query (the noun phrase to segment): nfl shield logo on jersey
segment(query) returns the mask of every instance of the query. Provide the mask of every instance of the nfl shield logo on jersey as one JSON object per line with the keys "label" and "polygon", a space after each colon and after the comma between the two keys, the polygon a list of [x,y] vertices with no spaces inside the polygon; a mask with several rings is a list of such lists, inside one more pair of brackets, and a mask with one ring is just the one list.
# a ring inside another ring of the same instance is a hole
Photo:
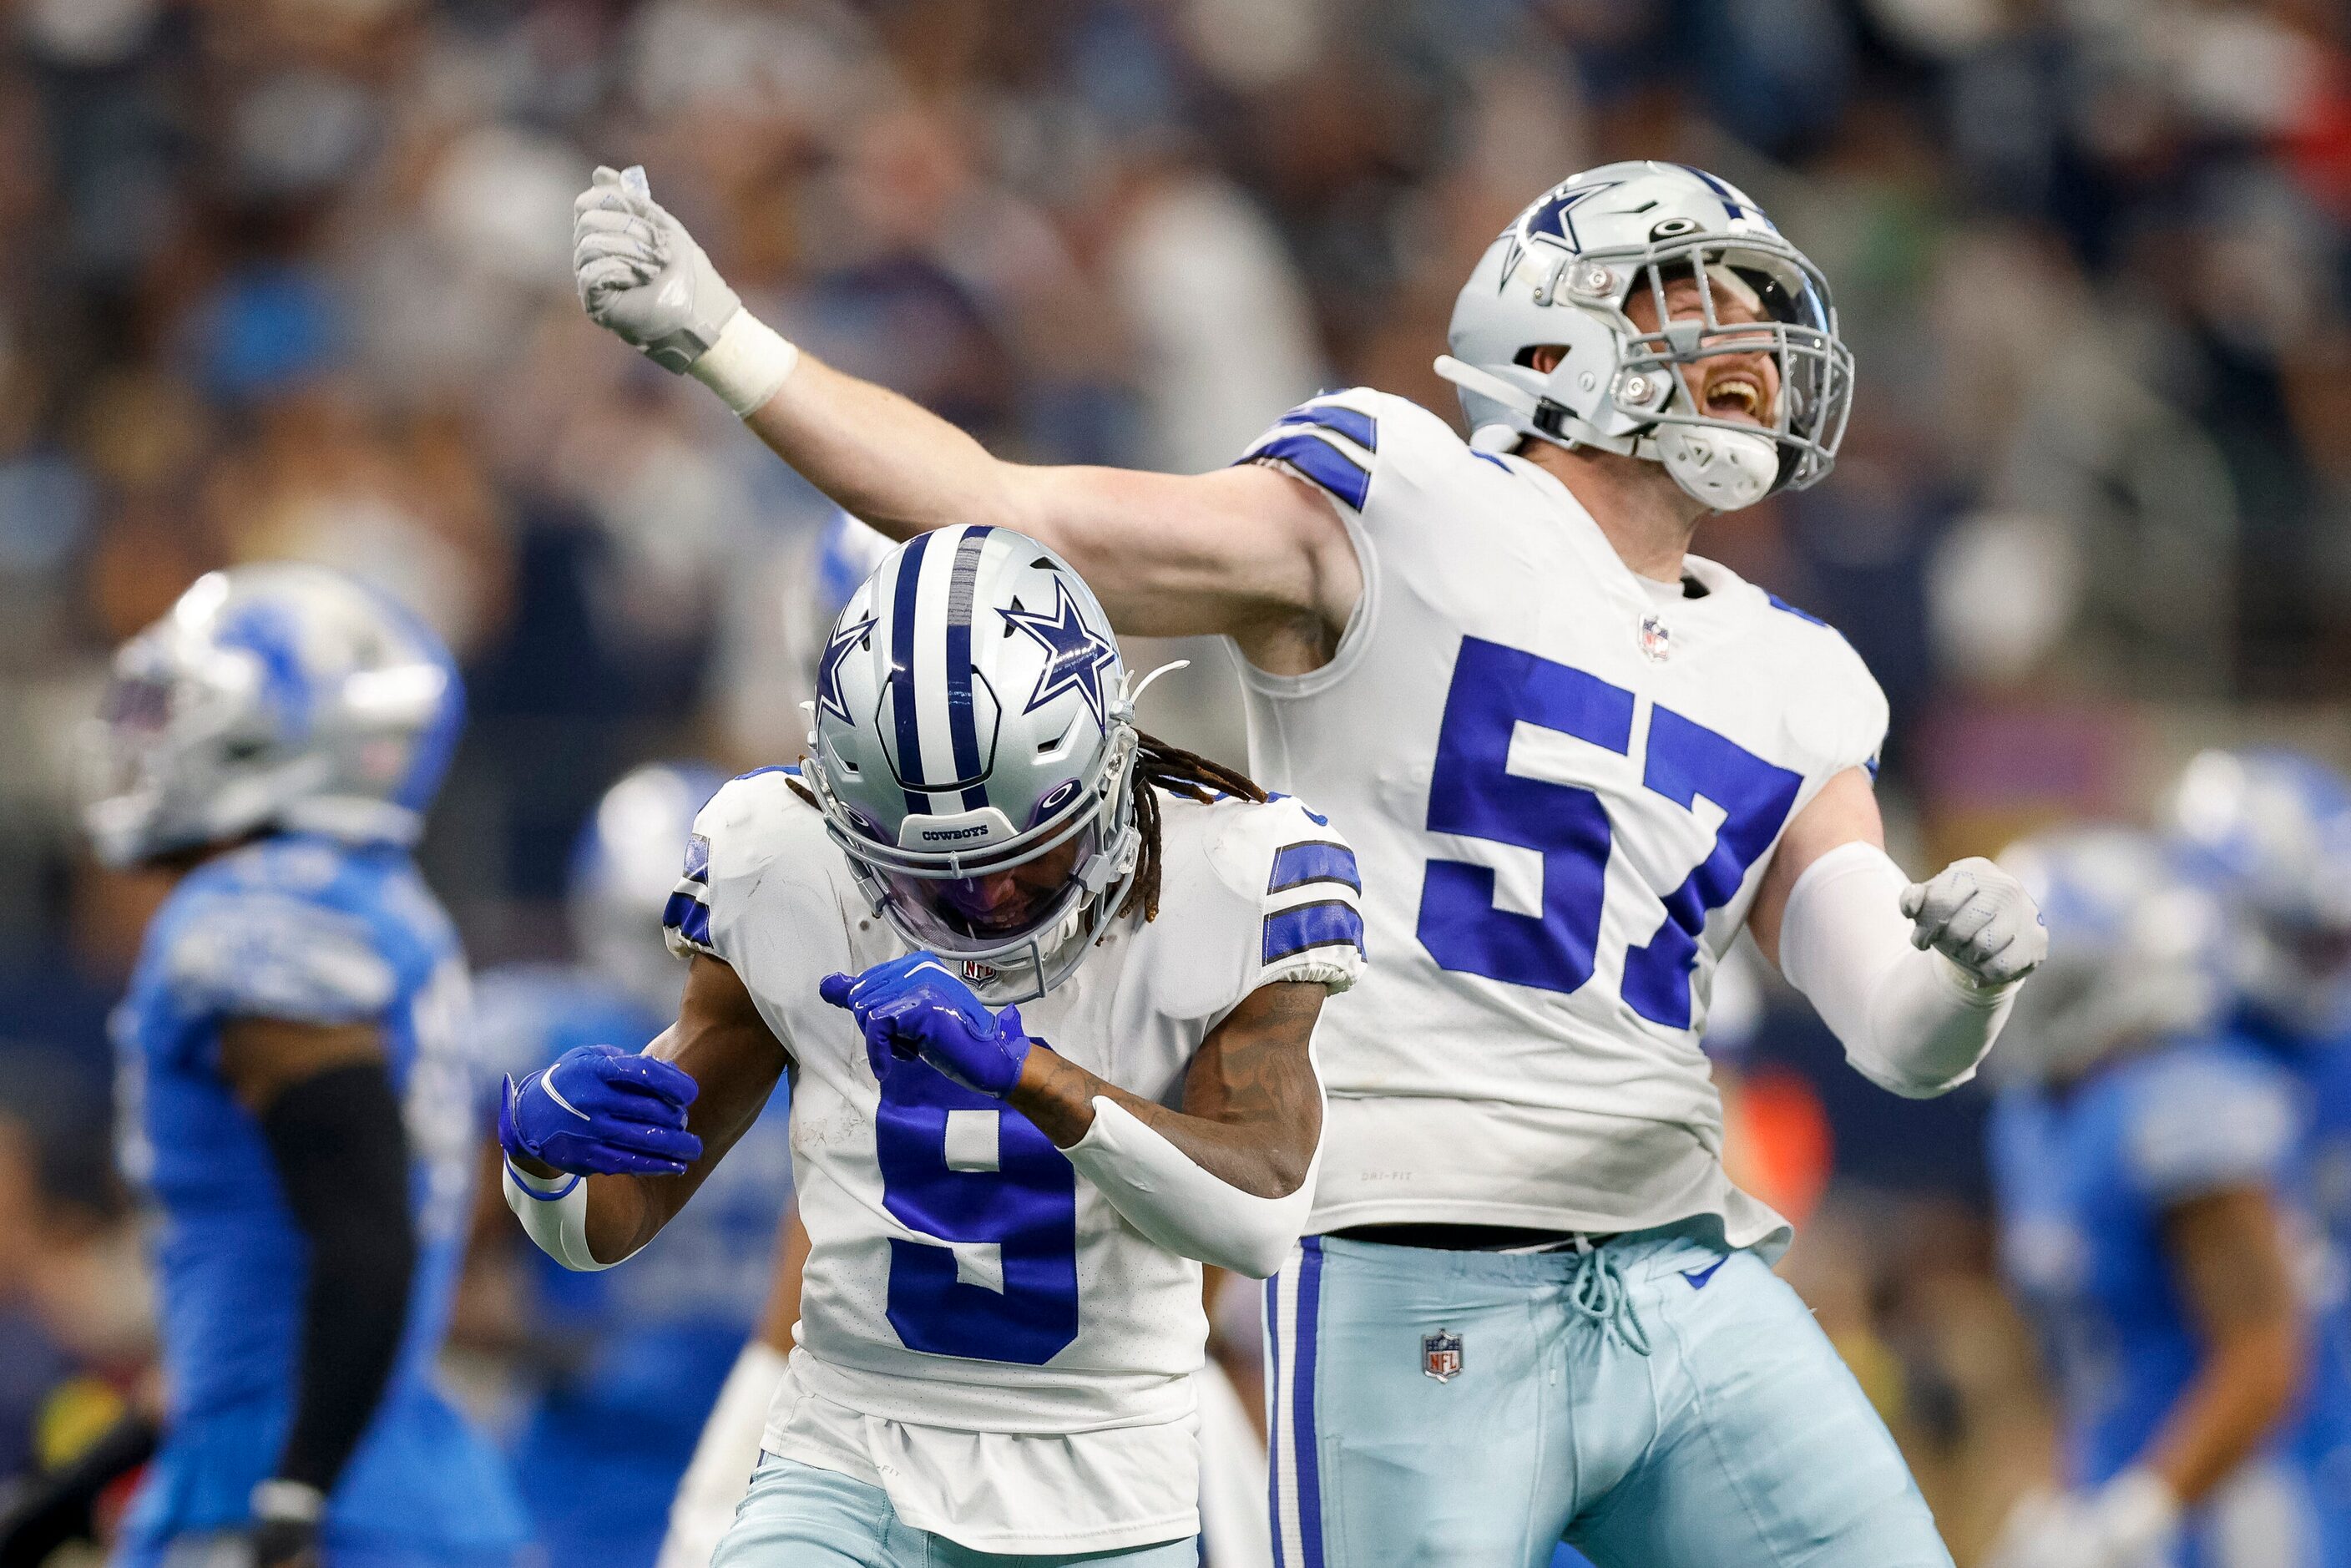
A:
{"label": "nfl shield logo on jersey", "polygon": [[1462,1371],[1464,1364],[1462,1337],[1442,1330],[1435,1333],[1424,1336],[1422,1342],[1424,1375],[1444,1384]]}
{"label": "nfl shield logo on jersey", "polygon": [[983,987],[994,983],[999,976],[998,970],[989,965],[975,960],[963,960],[960,966],[963,979],[968,984],[977,987]]}
{"label": "nfl shield logo on jersey", "polygon": [[1656,615],[1644,617],[1639,628],[1639,643],[1642,653],[1653,662],[1664,663],[1670,654],[1670,630]]}

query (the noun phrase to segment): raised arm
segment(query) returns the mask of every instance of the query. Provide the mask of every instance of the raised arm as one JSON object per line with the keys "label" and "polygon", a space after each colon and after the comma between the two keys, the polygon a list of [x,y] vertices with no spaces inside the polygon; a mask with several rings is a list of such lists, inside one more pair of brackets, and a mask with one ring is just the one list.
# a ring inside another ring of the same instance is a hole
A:
{"label": "raised arm", "polygon": [[851,513],[895,538],[953,523],[1014,528],[1062,553],[1099,595],[1121,632],[1148,635],[1231,633],[1260,667],[1294,674],[1325,663],[1361,592],[1362,575],[1345,529],[1328,501],[1308,484],[1269,467],[1245,466],[1189,477],[1104,468],[1034,466],[999,461],[960,430],[896,393],[835,371],[777,335],[746,310],[684,227],[653,200],[641,171],[600,170],[575,206],[575,267],[582,303],[592,319],[663,365],[708,383],[773,451]]}
{"label": "raised arm", "polygon": [[1317,982],[1276,981],[1252,991],[1208,1034],[1188,1068],[1180,1112],[1143,1099],[1072,1063],[1028,1033],[1016,1006],[993,1014],[939,958],[918,952],[852,977],[828,977],[821,995],[855,1015],[877,1072],[939,1071],[1028,1115],[1132,1226],[1168,1250],[1259,1279],[1274,1273],[1309,1217],[1322,1119],[1322,1096],[1309,1049],[1326,988]]}
{"label": "raised arm", "polygon": [[759,1113],[788,1061],[787,1051],[768,1028],[739,977],[723,962],[698,954],[693,960],[677,1021],[638,1055],[593,1045],[568,1053],[549,1068],[509,1087],[501,1118],[508,1202],[536,1242],[567,1268],[590,1270],[620,1262],[645,1245],[681,1208]]}

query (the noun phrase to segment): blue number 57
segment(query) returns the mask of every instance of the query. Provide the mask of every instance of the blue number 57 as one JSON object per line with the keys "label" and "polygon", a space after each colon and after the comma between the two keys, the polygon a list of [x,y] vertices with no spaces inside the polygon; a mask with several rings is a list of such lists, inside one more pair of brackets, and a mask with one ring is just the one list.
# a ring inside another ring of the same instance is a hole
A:
{"label": "blue number 57", "polygon": [[[1633,693],[1580,670],[1481,639],[1464,638],[1447,696],[1431,782],[1427,829],[1534,850],[1543,857],[1541,913],[1524,915],[1495,907],[1493,869],[1450,859],[1431,859],[1426,868],[1416,935],[1443,967],[1559,992],[1573,992],[1592,979],[1613,842],[1613,827],[1599,796],[1586,788],[1512,775],[1506,767],[1515,727],[1521,722],[1571,735],[1620,755],[1629,755],[1635,703]],[[1667,1027],[1687,1028],[1691,1020],[1690,978],[1708,914],[1727,903],[1776,838],[1801,790],[1801,775],[1768,762],[1669,708],[1655,706],[1648,725],[1644,787],[1688,810],[1701,796],[1726,814],[1709,852],[1664,900],[1666,915],[1649,943],[1627,951],[1619,994],[1635,1013]]]}

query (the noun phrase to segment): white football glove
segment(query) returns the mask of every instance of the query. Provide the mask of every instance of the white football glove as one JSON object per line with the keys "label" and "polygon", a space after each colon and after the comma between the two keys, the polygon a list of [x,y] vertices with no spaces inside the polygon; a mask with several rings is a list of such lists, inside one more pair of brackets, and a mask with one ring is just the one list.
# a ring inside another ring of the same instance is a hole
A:
{"label": "white football glove", "polygon": [[1933,948],[1981,985],[2000,985],[2024,977],[2048,956],[2048,934],[2039,910],[2018,879],[1989,860],[1972,857],[1958,861],[1925,883],[1909,884],[1900,897],[1899,911],[1913,921],[1912,944],[1920,950]]}
{"label": "white football glove", "polygon": [[1985,1562],[1985,1568],[2163,1568],[2179,1532],[2179,1505],[2166,1485],[2151,1473],[2136,1469],[2126,1470],[2093,1493],[2030,1492],[2014,1506]]}
{"label": "white football glove", "polygon": [[653,200],[643,168],[633,165],[623,172],[599,166],[590,187],[576,199],[573,262],[579,296],[590,319],[672,372],[685,372],[717,342],[721,332],[742,308],[739,297],[719,277],[703,250],[676,219]]}

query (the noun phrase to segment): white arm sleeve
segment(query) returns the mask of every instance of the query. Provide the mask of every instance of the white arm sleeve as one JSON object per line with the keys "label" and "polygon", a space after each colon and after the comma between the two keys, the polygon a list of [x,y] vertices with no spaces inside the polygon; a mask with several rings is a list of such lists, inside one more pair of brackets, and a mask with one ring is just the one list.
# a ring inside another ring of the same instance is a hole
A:
{"label": "white arm sleeve", "polygon": [[596,1260],[587,1244],[585,1230],[589,1197],[585,1177],[571,1175],[543,1180],[518,1170],[509,1159],[504,1162],[503,1193],[508,1205],[533,1242],[565,1269],[574,1271],[596,1271],[613,1266]]}
{"label": "white arm sleeve", "polygon": [[1266,1198],[1246,1193],[1202,1168],[1165,1136],[1105,1096],[1093,1098],[1094,1120],[1085,1137],[1064,1152],[1076,1170],[1101,1191],[1124,1218],[1149,1239],[1173,1252],[1260,1280],[1275,1274],[1308,1219],[1319,1168],[1320,1146],[1299,1189],[1280,1198]]}
{"label": "white arm sleeve", "polygon": [[1939,953],[1917,949],[1898,903],[1908,880],[1881,849],[1857,841],[1834,848],[1806,869],[1789,895],[1779,940],[1782,972],[1811,1002],[1844,1047],[1851,1065],[1879,1086],[1907,1098],[1928,1098],[1946,1092],[1970,1079],[2001,1030],[2019,980],[1988,987],[1976,982]]}
{"label": "white arm sleeve", "polygon": [[786,1356],[756,1336],[743,1349],[709,1416],[670,1510],[668,1528],[654,1568],[707,1568],[718,1542],[729,1527],[760,1456],[768,1411],[786,1368]]}

